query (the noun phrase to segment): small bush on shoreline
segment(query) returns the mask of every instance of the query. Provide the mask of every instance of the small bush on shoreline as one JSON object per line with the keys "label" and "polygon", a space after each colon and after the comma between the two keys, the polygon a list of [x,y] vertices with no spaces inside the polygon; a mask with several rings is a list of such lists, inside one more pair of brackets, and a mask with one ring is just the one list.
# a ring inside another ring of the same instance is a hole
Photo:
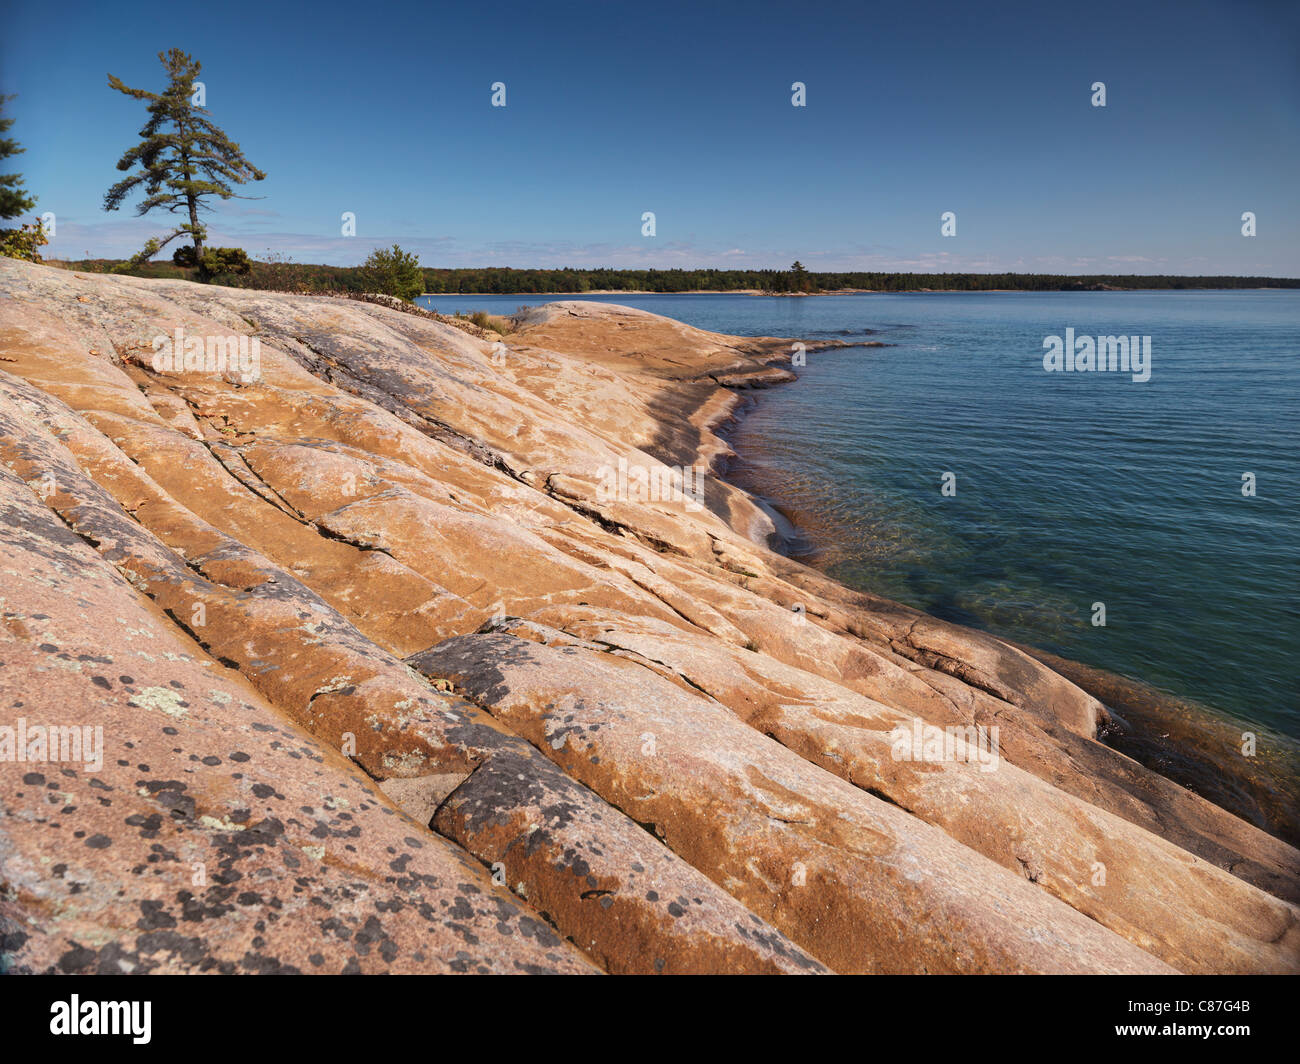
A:
{"label": "small bush on shoreline", "polygon": [[516,323],[510,318],[492,314],[479,310],[469,314],[459,313],[455,314],[456,318],[467,321],[483,329],[497,332],[502,335],[508,335],[516,329]]}

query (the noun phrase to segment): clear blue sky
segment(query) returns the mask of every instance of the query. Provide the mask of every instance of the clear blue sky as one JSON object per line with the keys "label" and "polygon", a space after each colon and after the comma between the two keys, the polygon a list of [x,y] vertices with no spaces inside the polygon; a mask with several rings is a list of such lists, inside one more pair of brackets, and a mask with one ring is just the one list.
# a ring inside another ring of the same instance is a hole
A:
{"label": "clear blue sky", "polygon": [[[109,71],[136,87],[162,88],[158,51],[179,46],[201,59],[209,111],[268,177],[210,217],[211,242],[286,252],[299,261],[356,264],[376,245],[400,242],[429,265],[786,267],[796,256],[811,268],[1300,275],[1300,2],[1238,0],[1039,2],[735,3],[334,3],[121,4],[8,0],[0,24],[0,91],[19,94],[8,108],[27,153],[16,160],[42,210],[58,215],[52,257],[128,255],[167,221],[100,209],[120,153],[136,141],[144,106],[106,87]],[[342,211],[357,213],[357,237],[339,236]],[[957,236],[940,237],[941,212],[957,213]],[[791,107],[792,82],[807,83],[807,108]],[[492,82],[507,84],[507,107],[490,107]],[[1106,82],[1107,107],[1090,106],[1092,82]],[[1255,211],[1259,235],[1242,237],[1240,215]],[[641,236],[642,211],[656,212],[657,236]]]}

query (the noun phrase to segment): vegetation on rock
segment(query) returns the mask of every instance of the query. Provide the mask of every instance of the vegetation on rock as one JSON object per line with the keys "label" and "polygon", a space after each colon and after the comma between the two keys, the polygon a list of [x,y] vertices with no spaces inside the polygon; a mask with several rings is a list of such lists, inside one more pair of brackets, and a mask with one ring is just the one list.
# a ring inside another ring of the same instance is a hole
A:
{"label": "vegetation on rock", "polygon": [[418,256],[406,252],[395,243],[391,250],[379,249],[373,251],[361,268],[361,279],[366,290],[394,296],[409,302],[424,291],[424,276],[419,267]]}
{"label": "vegetation on rock", "polygon": [[[0,255],[39,262],[41,258],[37,250],[49,241],[40,220],[15,228],[0,229]],[[22,175],[17,173],[0,174],[0,219],[7,221],[18,217],[35,206],[36,198],[28,193],[22,183]],[[0,137],[0,161],[25,151],[14,138]],[[4,104],[13,97],[0,96],[0,134],[7,132],[14,120],[3,115]]]}
{"label": "vegetation on rock", "polygon": [[212,122],[203,104],[203,85],[197,82],[202,64],[177,48],[158,54],[168,76],[168,85],[162,93],[132,88],[110,73],[108,85],[132,98],[146,101],[149,118],[139,135],[144,139],[124,153],[116,165],[119,171],[134,171],[111,187],[104,197],[104,210],[113,211],[141,187],[147,196],[136,207],[136,214],[141,217],[158,208],[172,214],[183,212],[188,219],[162,238],[151,238],[140,252],[128,262],[139,267],[176,238],[188,235],[192,240],[196,260],[202,265],[206,230],[199,220],[200,212],[212,209],[206,200],[238,198],[231,186],[264,179],[265,174],[246,159],[239,146]]}

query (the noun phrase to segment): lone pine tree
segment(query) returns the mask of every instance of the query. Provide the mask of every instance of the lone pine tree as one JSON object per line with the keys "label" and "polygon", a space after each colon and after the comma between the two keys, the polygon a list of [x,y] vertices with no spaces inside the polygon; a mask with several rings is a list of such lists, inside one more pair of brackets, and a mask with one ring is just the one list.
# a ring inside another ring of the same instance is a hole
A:
{"label": "lone pine tree", "polygon": [[158,54],[170,80],[162,94],[128,87],[117,76],[108,75],[110,87],[136,99],[146,100],[149,118],[140,132],[143,141],[126,151],[116,166],[121,171],[138,170],[117,183],[105,194],[104,210],[116,210],[129,195],[141,185],[147,197],[136,206],[137,217],[159,208],[173,213],[186,212],[189,218],[163,239],[151,238],[135,261],[147,260],[176,238],[187,234],[193,239],[195,262],[202,263],[206,228],[199,222],[199,211],[212,209],[205,201],[208,197],[237,198],[231,186],[264,179],[265,174],[247,161],[238,145],[210,120],[208,111],[196,101],[195,83],[202,65],[187,54],[176,48]]}

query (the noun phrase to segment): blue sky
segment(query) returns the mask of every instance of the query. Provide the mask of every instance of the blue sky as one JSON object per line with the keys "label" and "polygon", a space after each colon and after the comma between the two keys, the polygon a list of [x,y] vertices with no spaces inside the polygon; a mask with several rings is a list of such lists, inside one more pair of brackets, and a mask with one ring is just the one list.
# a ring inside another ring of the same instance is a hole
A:
{"label": "blue sky", "polygon": [[[298,261],[356,264],[375,246],[400,242],[427,265],[786,267],[796,256],[811,268],[1300,275],[1300,3],[1276,2],[886,3],[472,3],[249,3],[146,5],[9,0],[0,35],[0,92],[19,94],[9,105],[27,186],[58,219],[50,257],[126,256],[168,220],[100,209],[120,154],[136,141],[144,106],[106,87],[109,71],[135,87],[162,88],[158,51],[179,46],[201,59],[210,113],[269,177],[240,191],[260,199],[224,203],[209,220],[212,242],[287,253]],[[356,212],[357,236],[340,236],[341,212]],[[956,212],[957,236],[940,236],[941,212]],[[792,82],[807,84],[807,107],[791,107]],[[1107,107],[1091,106],[1092,82],[1106,82]],[[1256,212],[1257,236],[1241,236],[1242,212]],[[491,86],[505,82],[507,107],[491,107]],[[656,213],[656,236],[641,235],[642,212]]]}

